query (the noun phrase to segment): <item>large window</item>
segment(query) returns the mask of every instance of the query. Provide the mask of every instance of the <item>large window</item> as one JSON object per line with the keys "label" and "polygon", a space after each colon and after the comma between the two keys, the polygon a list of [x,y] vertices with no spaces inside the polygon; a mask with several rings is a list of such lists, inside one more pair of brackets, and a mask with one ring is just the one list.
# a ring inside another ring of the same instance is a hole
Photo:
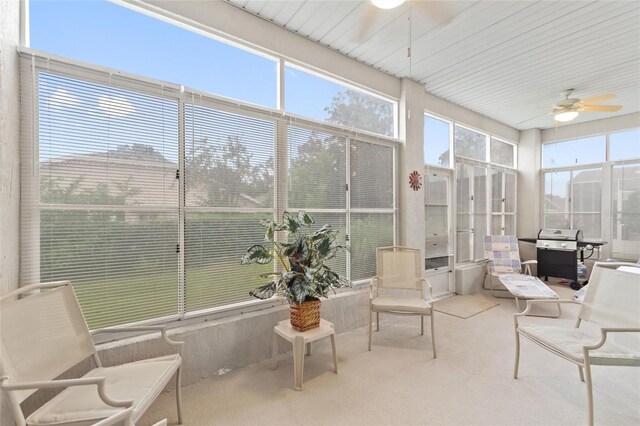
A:
{"label": "large window", "polygon": [[385,136],[395,137],[397,133],[397,103],[331,80],[294,65],[287,64],[284,69],[285,85],[284,108],[287,112],[312,118],[316,120],[339,124],[348,128],[366,131]]}
{"label": "large window", "polygon": [[[440,118],[425,114],[424,125],[424,154],[425,162],[428,166],[453,167],[455,171],[455,204],[456,258],[457,262],[468,262],[484,258],[483,239],[485,235],[514,235],[516,228],[516,190],[517,174],[514,169],[516,162],[516,149],[515,145],[492,136]],[[427,181],[426,219],[427,229],[427,249],[437,247],[443,248],[442,244],[432,241],[438,234],[436,230],[443,217],[436,212],[446,207],[435,204],[428,200],[438,199],[437,195],[431,192],[442,186],[440,181],[444,176],[428,176]],[[451,165],[451,152],[454,152],[453,165]]]}
{"label": "large window", "polygon": [[[176,251],[179,230],[177,169],[178,165],[178,101],[160,96],[97,84],[40,71],[37,76],[38,92],[38,161],[37,170],[39,190],[39,221],[31,224],[39,233],[39,263],[32,263],[25,259],[27,268],[39,268],[39,281],[71,280],[85,313],[88,324],[91,328],[178,314],[178,255]],[[27,188],[25,194],[33,193],[35,188]]]}
{"label": "large window", "polygon": [[340,231],[339,240],[350,247],[349,255],[342,253],[332,261],[336,270],[351,277],[354,282],[376,275],[375,247],[391,245],[394,240],[394,229],[393,150],[390,146],[377,145],[343,137],[333,133],[316,131],[297,126],[288,126],[289,154],[288,209],[294,211],[303,209],[312,214],[319,226],[325,223]]}
{"label": "large window", "polygon": [[515,227],[516,197],[516,175],[515,171],[508,171],[495,168],[491,171],[491,179],[492,183],[491,192],[491,235],[515,235],[516,231]]}
{"label": "large window", "polygon": [[602,211],[601,207],[602,187],[602,168],[597,169],[583,169],[572,171],[562,171],[545,173],[545,184],[544,204],[545,212],[545,227],[557,229],[581,229],[585,238],[601,238],[601,219]]}
{"label": "large window", "polygon": [[456,168],[457,248],[457,262],[463,262],[484,259],[484,249],[483,240],[485,235],[514,235],[516,227],[516,184],[517,176],[515,170],[511,169],[515,163],[515,146],[507,142],[494,138],[489,135],[460,126],[454,125],[454,147]]}
{"label": "large window", "polygon": [[242,252],[264,238],[259,219],[277,219],[283,210],[307,210],[314,216],[318,227],[328,223],[339,232],[339,241],[351,249],[331,261],[336,270],[352,281],[366,280],[375,274],[375,248],[395,243],[395,141],[369,138],[341,129],[293,118],[276,112],[225,102],[200,92],[184,93],[177,87],[94,71],[89,79],[85,69],[60,61],[52,63],[45,58],[30,57],[22,62],[26,103],[34,92],[32,138],[24,140],[23,224],[30,231],[23,235],[23,283],[71,279],[91,328],[135,322],[182,317],[202,311],[250,302],[249,291],[261,282],[260,274],[271,271],[274,265],[239,266]]}
{"label": "large window", "polygon": [[424,122],[424,160],[426,164],[444,167],[450,167],[451,162],[450,157],[450,152],[452,125],[451,123],[434,117],[429,115],[425,115]]}
{"label": "large window", "polygon": [[605,136],[594,136],[585,138],[553,143],[548,143],[543,146],[543,168],[550,168],[588,164],[600,163],[605,161],[606,157],[606,149]]}
{"label": "large window", "polygon": [[[328,223],[339,232],[339,241],[351,249],[331,261],[336,270],[352,281],[363,281],[375,274],[375,248],[395,243],[395,158],[398,103],[336,81],[234,43],[223,42],[201,30],[138,11],[138,7],[99,0],[94,2],[30,1],[30,52],[22,64],[23,97],[31,124],[25,127],[22,222],[25,227],[21,273],[23,283],[71,279],[91,328],[193,315],[208,310],[250,304],[249,290],[261,282],[260,274],[271,271],[274,265],[238,265],[244,249],[263,240],[260,219],[279,219],[284,210],[308,210],[320,226]],[[284,76],[284,90],[278,90],[278,75]]]}
{"label": "large window", "polygon": [[244,101],[275,108],[277,96],[277,60],[251,52],[185,28],[104,0],[80,1],[46,0],[30,0],[29,5],[30,46],[36,49],[75,59],[169,82],[182,84],[188,87]]}
{"label": "large window", "polygon": [[618,258],[636,259],[640,258],[640,162],[632,162],[625,164],[614,165],[612,173],[612,187],[611,191],[612,201],[612,212],[611,257]]}
{"label": "large window", "polygon": [[640,201],[640,189],[638,175],[640,168],[640,129],[632,129],[626,131],[572,140],[547,143],[543,145],[544,207],[544,226],[550,228],[575,229],[582,230],[585,238],[594,239],[601,239],[606,243],[602,248],[604,256],[620,259],[636,260],[640,255],[640,235],[638,223]]}

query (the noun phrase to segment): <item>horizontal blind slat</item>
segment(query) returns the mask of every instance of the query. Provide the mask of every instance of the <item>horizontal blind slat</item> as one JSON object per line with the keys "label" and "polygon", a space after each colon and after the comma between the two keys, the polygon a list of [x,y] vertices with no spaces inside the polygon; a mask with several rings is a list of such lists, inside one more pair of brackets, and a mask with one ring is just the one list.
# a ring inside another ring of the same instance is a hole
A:
{"label": "horizontal blind slat", "polygon": [[[178,155],[178,101],[41,71],[37,75],[38,92],[39,202],[43,205],[69,205],[73,210],[46,208],[40,210],[39,231],[39,277],[41,281],[71,280],[90,329],[178,314],[178,255],[175,250],[178,239],[178,184],[176,178]],[[91,205],[113,206],[112,210],[91,210]],[[118,206],[128,206],[126,211],[118,210]]]}

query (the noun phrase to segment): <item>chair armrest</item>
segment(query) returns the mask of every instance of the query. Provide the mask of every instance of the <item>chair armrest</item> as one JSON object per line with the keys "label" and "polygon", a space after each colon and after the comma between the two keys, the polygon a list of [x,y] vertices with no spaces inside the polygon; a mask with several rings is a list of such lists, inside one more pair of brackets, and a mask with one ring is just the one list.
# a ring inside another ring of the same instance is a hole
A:
{"label": "chair armrest", "polygon": [[536,260],[529,260],[527,261],[521,262],[522,265],[533,265],[538,263],[538,261]]}
{"label": "chair armrest", "polygon": [[130,424],[133,411],[133,406],[126,409],[110,416],[92,425],[93,426],[106,426],[117,425],[122,424],[123,420],[125,425]]}
{"label": "chair armrest", "polygon": [[593,345],[583,347],[583,351],[585,352],[585,356],[588,355],[588,351],[597,349],[604,345],[609,333],[640,333],[640,328],[601,328],[601,337],[600,341]]}
{"label": "chair armrest", "polygon": [[105,377],[87,377],[71,379],[67,379],[47,381],[22,382],[14,383],[5,383],[9,380],[6,376],[2,378],[0,387],[10,391],[16,390],[39,389],[48,389],[64,387],[77,386],[97,385],[98,393],[103,402],[114,407],[123,407],[127,408],[132,406],[133,402],[132,400],[128,400],[124,401],[120,400],[115,400],[106,395],[104,385],[105,381]]}
{"label": "chair armrest", "polygon": [[376,285],[378,278],[379,277],[375,276],[371,278],[369,289],[370,291],[370,300],[373,300],[374,296],[374,286]]}
{"label": "chair armrest", "polygon": [[432,286],[428,280],[424,278],[421,278],[421,281],[424,283],[426,283],[429,291],[429,295],[430,301],[433,301],[432,288]]}
{"label": "chair armrest", "polygon": [[527,304],[525,310],[519,313],[514,313],[514,322],[517,329],[518,323],[518,318],[524,316],[528,315],[530,311],[532,306],[535,304],[562,303],[582,305],[578,301],[571,299],[542,299],[540,300],[535,299],[531,300],[527,300]]}
{"label": "chair armrest", "polygon": [[180,341],[176,341],[171,339],[167,336],[167,331],[165,326],[136,326],[128,327],[124,326],[126,327],[108,328],[95,330],[91,332],[92,336],[100,333],[119,332],[138,332],[161,331],[161,337],[165,342],[171,346],[177,346],[180,352],[185,342]]}

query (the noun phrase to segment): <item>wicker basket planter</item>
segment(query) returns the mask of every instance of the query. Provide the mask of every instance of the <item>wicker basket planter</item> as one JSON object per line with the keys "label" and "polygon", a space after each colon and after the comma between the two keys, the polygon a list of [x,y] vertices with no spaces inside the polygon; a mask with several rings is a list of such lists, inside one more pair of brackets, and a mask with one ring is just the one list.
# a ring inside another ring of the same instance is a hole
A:
{"label": "wicker basket planter", "polygon": [[320,299],[315,301],[308,301],[301,304],[290,304],[290,319],[291,325],[294,330],[302,332],[319,327],[320,321],[320,311],[321,303]]}

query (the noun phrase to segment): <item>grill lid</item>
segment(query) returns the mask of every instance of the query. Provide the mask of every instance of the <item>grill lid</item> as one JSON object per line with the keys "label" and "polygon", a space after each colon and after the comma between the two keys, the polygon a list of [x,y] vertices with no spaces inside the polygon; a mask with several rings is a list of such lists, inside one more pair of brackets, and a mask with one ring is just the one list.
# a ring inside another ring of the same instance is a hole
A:
{"label": "grill lid", "polygon": [[540,229],[538,236],[538,240],[552,240],[575,241],[581,241],[583,237],[582,230],[558,229]]}

